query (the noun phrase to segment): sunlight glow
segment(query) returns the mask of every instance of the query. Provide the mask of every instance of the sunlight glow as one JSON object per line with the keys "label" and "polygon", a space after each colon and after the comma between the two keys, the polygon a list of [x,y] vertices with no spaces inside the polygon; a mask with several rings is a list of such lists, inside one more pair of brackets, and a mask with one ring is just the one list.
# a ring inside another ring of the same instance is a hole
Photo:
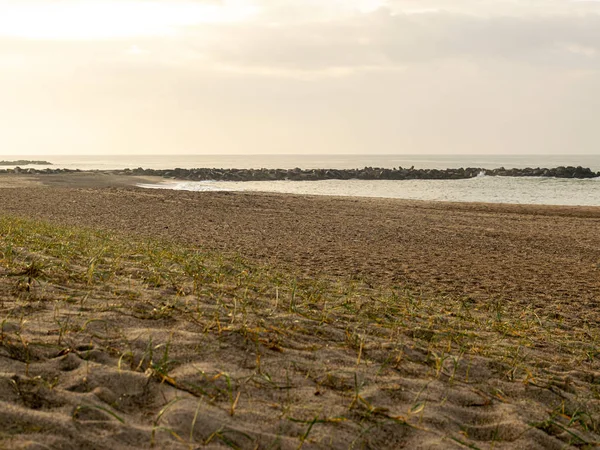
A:
{"label": "sunlight glow", "polygon": [[0,35],[31,39],[54,39],[59,40],[82,39],[105,39],[176,34],[179,28],[203,24],[233,23],[248,20],[258,13],[258,8],[244,1],[232,1],[219,4],[206,4],[195,2],[176,2],[106,1],[93,0],[89,1],[67,1],[47,3],[26,1],[12,2],[0,2]]}
{"label": "sunlight glow", "polygon": [[369,13],[374,11],[387,5],[388,2],[385,0],[359,0],[355,3],[357,3],[357,8],[360,12],[365,13]]}

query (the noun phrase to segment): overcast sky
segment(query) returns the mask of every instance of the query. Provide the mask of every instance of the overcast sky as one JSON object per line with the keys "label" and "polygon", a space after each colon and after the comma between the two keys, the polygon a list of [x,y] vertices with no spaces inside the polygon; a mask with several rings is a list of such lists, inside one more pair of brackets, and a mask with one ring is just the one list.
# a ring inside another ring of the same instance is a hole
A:
{"label": "overcast sky", "polygon": [[0,0],[0,154],[128,154],[170,153],[219,154],[448,153],[559,153],[600,154],[600,1],[543,0],[220,0],[209,1],[147,0]]}

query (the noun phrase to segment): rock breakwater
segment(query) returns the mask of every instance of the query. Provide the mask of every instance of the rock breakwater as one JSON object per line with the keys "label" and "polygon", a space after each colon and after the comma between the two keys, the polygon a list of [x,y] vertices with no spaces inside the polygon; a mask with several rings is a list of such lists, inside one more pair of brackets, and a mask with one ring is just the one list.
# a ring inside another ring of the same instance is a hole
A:
{"label": "rock breakwater", "polygon": [[571,178],[582,179],[600,177],[600,172],[595,172],[588,168],[569,166],[561,166],[554,168],[518,168],[506,169],[502,167],[494,169],[476,168],[438,169],[392,168],[394,169],[366,167],[362,169],[247,169],[226,169],[208,168],[186,169],[179,168],[173,169],[147,169],[141,168],[104,171],[84,171],[77,169],[41,169],[28,168],[0,169],[0,173],[14,173],[39,175],[73,173],[77,172],[98,173],[105,173],[119,175],[156,176],[173,179],[196,181],[269,181],[288,180],[299,181],[338,180],[349,180],[353,179],[366,180],[445,180],[474,178],[479,176],[536,177]]}

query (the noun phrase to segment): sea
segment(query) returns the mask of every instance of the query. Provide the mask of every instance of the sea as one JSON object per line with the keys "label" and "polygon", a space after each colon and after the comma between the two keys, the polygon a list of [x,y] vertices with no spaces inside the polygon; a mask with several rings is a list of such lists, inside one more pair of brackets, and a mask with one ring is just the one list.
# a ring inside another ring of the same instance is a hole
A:
{"label": "sea", "polygon": [[[600,206],[600,177],[585,180],[532,177],[491,177],[482,173],[477,178],[463,180],[358,180],[223,182],[206,181],[196,182],[168,180],[160,184],[140,184],[143,188],[197,191],[241,191],[285,193],[303,195],[318,195],[393,198],[419,200],[521,204]],[[511,168],[573,166],[588,167],[594,171],[600,171],[600,155],[406,155],[103,155],[91,156],[57,155],[53,156],[15,155],[0,156],[4,160],[28,159],[33,160],[46,160],[53,163],[52,168],[62,168],[88,170],[109,170],[139,167],[157,169],[188,168],[258,168],[345,169],[372,167],[384,168],[411,167],[419,169],[435,168],[439,169],[469,167],[492,169],[500,167]],[[27,166],[42,169],[48,166]]]}

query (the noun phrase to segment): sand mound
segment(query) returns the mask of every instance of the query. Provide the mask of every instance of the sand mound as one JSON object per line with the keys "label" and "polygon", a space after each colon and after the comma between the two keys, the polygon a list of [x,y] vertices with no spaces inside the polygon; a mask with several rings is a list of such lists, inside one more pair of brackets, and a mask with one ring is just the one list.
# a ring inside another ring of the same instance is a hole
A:
{"label": "sand mound", "polygon": [[298,277],[236,257],[225,257],[172,243],[125,238],[109,233],[55,227],[44,223],[5,218],[0,220],[0,303],[2,310],[0,342],[0,447],[36,449],[53,448],[172,448],[307,449],[354,448],[455,448],[536,449],[592,448],[600,442],[600,357],[596,325],[561,314],[553,308],[537,309],[461,297],[418,294],[408,288],[374,285],[338,276]]}

